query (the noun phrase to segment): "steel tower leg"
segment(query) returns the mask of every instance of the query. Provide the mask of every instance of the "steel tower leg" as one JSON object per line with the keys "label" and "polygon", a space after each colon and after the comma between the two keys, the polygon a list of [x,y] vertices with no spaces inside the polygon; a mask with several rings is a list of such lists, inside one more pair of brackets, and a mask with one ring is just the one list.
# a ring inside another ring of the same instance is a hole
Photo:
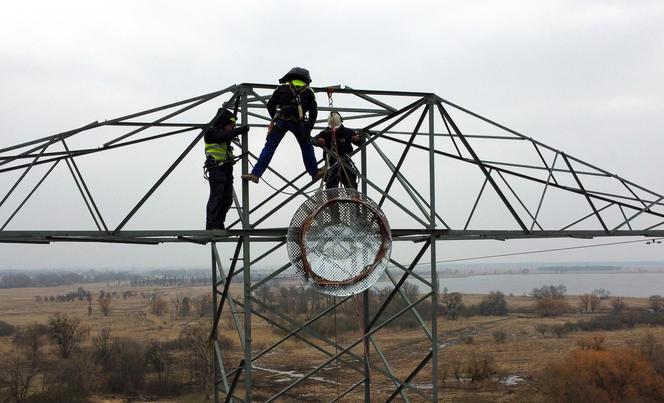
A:
{"label": "steel tower leg", "polygon": [[[211,241],[211,258],[212,280],[212,304],[213,326],[215,322],[213,317],[216,315],[217,303],[217,288],[216,261],[214,251],[215,243]],[[219,403],[219,393],[218,382],[220,378],[218,364],[216,358],[216,351],[215,340],[212,340],[212,359],[213,381],[213,394],[215,403]],[[216,329],[212,329],[212,334],[216,335]]]}
{"label": "steel tower leg", "polygon": [[[244,351],[244,368],[245,402],[252,402],[252,334],[251,330],[252,326],[251,273],[250,264],[251,260],[250,249],[250,238],[249,231],[242,236],[243,268],[243,289],[244,311],[244,336],[245,340]],[[250,204],[249,201],[249,185],[248,181],[242,181],[242,226],[244,230],[250,230],[249,219]],[[248,124],[247,89],[241,88],[239,94],[242,119],[241,120],[242,125]],[[242,134],[242,173],[245,174],[249,173],[248,155],[248,133]]]}
{"label": "steel tower leg", "polygon": [[[432,234],[430,238],[431,286],[432,290],[431,299],[432,308],[431,319],[431,332],[432,354],[431,358],[432,370],[432,401],[438,401],[438,335],[437,318],[438,314],[437,310],[438,302],[438,283],[436,265],[436,237]],[[435,162],[434,109],[434,100],[428,101],[429,117],[429,143],[430,197],[430,229],[433,230],[436,226],[435,195]]]}
{"label": "steel tower leg", "polygon": [[[362,292],[362,307],[363,311],[362,318],[363,316],[362,326],[365,337],[363,341],[364,345],[364,398],[365,402],[371,402],[371,379],[370,352],[370,338],[366,336],[369,330],[367,327],[369,322],[369,289]],[[361,153],[361,169],[363,178],[367,178],[367,159],[366,148],[362,148]],[[362,180],[361,190],[363,194],[367,195],[367,181]]]}

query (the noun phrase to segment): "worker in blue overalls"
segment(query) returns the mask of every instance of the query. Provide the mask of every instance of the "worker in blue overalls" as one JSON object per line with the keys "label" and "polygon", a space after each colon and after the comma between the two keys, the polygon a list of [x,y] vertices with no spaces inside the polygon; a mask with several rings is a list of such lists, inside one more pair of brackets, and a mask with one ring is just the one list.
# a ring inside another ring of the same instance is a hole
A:
{"label": "worker in blue overalls", "polygon": [[315,180],[321,179],[323,171],[318,169],[310,134],[314,126],[317,115],[317,105],[314,92],[309,86],[311,79],[308,69],[295,67],[279,80],[280,84],[272,95],[267,104],[267,108],[272,120],[269,128],[264,147],[251,173],[242,175],[242,179],[257,183],[267,168],[280,142],[288,130],[294,134],[300,147],[304,164],[307,172]]}

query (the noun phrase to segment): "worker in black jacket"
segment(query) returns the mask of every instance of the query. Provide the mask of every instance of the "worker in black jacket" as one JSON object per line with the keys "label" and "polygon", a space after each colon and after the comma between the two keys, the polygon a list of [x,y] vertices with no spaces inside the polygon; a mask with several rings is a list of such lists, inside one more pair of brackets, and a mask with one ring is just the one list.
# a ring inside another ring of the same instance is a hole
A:
{"label": "worker in black jacket", "polygon": [[251,173],[242,175],[243,179],[258,183],[259,179],[267,168],[277,148],[287,131],[291,131],[295,135],[300,147],[304,164],[307,172],[311,175],[313,180],[319,180],[323,172],[318,170],[313,147],[310,141],[310,133],[315,123],[317,115],[317,105],[314,92],[309,86],[311,79],[309,71],[303,68],[295,67],[279,80],[280,84],[272,95],[267,104],[267,108],[272,120],[269,128],[264,147]]}
{"label": "worker in black jacket", "polygon": [[318,147],[326,147],[323,156],[326,161],[326,165],[330,167],[325,175],[325,185],[326,189],[336,188],[342,185],[345,187],[357,190],[357,181],[356,168],[351,159],[348,155],[353,152],[353,144],[357,146],[364,144],[364,138],[353,130],[345,127],[341,115],[335,111],[330,113],[328,120],[328,127],[317,135],[314,142]]}
{"label": "worker in black jacket", "polygon": [[205,131],[204,136],[206,160],[204,167],[210,187],[210,192],[206,210],[206,230],[225,229],[224,221],[232,203],[233,187],[233,170],[234,158],[231,143],[238,135],[249,132],[249,126],[242,126],[235,128],[236,119],[232,113],[224,108],[220,108],[211,123]]}

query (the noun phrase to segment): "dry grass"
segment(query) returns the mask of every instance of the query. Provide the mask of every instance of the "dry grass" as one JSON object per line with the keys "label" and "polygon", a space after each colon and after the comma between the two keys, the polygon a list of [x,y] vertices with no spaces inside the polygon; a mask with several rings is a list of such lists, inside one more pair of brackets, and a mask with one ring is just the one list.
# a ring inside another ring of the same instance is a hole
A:
{"label": "dry grass", "polygon": [[[60,303],[50,302],[36,302],[35,297],[63,295],[69,292],[76,290],[77,286],[11,289],[3,290],[0,294],[0,319],[17,327],[25,326],[35,323],[46,323],[49,317],[59,312],[80,319],[82,324],[90,329],[91,334],[95,334],[105,327],[110,327],[114,337],[124,337],[144,341],[152,339],[157,340],[171,340],[177,338],[183,326],[189,323],[202,321],[193,317],[184,319],[178,318],[171,312],[161,316],[156,316],[150,312],[149,300],[140,296],[141,292],[147,294],[154,292],[155,288],[143,287],[119,287],[104,283],[82,285],[93,294],[93,313],[88,317],[88,304],[86,300]],[[112,301],[112,310],[109,316],[104,316],[96,303],[96,297],[102,289],[107,292],[115,291],[120,295],[125,291],[136,291],[139,295],[125,299],[119,296]],[[179,293],[184,295],[195,296],[209,293],[209,286],[181,288],[162,288],[156,289],[160,296],[168,301]],[[9,338],[0,338],[0,350],[8,348]],[[203,318],[203,322],[208,323],[208,319]]]}
{"label": "dry grass", "polygon": [[[538,318],[530,314],[532,299],[521,296],[507,296],[508,306],[519,313],[504,317],[480,317],[462,318],[456,321],[439,320],[439,374],[448,373],[445,381],[441,383],[441,400],[447,402],[498,402],[543,401],[529,380],[547,365],[563,357],[576,346],[576,339],[587,335],[574,333],[561,338],[548,334],[544,337],[535,331],[535,326],[541,323],[551,325],[587,318],[588,315],[570,314],[557,318]],[[83,285],[96,297],[100,290],[121,292],[129,290],[139,292],[137,297],[114,299],[110,316],[105,317],[93,302],[94,313],[88,318],[88,303],[84,301],[61,303],[35,302],[35,296],[54,296],[75,290],[78,286],[15,289],[3,290],[0,296],[0,319],[16,326],[47,322],[48,318],[59,311],[78,318],[95,335],[102,327],[111,327],[113,336],[141,340],[172,340],[178,337],[182,328],[191,322],[210,323],[208,318],[177,318],[172,314],[157,316],[150,313],[149,300],[141,297],[140,293],[152,293],[154,288],[124,287],[101,283]],[[255,370],[255,386],[258,393],[277,393],[294,378],[273,371],[294,371],[299,374],[305,374],[328,359],[329,355],[296,338],[291,338],[255,362],[257,366],[267,370]],[[431,343],[421,329],[401,330],[387,328],[376,333],[375,340],[397,376],[405,378],[428,352]],[[362,379],[361,363],[348,363],[358,371],[333,363],[320,373],[322,380],[304,382],[287,395],[285,401],[307,400],[316,401],[336,394]],[[465,363],[470,357],[487,354],[495,359],[499,376],[516,375],[526,379],[525,383],[509,387],[493,380],[475,384],[465,381],[457,382],[451,372],[453,362]],[[274,331],[266,322],[254,317],[252,327],[253,353],[260,352],[280,340],[284,334]],[[232,326],[230,316],[225,316],[221,323],[221,333],[232,340],[232,348],[222,354],[228,368],[235,367],[243,357],[238,334]],[[624,345],[651,332],[664,340],[664,329],[637,328],[629,331],[605,332],[608,346]],[[384,366],[373,347],[371,353],[374,376],[375,399],[384,401],[394,388],[392,382],[378,371]],[[188,288],[160,288],[158,293],[169,302],[178,293],[192,297],[210,292],[205,286]],[[362,336],[356,332],[329,337],[344,348]],[[427,393],[426,384],[430,383],[430,367],[426,367],[415,380]],[[198,394],[161,402],[200,401],[203,396]],[[625,299],[629,307],[646,307],[646,299]],[[483,295],[464,295],[465,304],[478,304]],[[11,349],[11,339],[3,336],[0,340],[0,352]],[[496,342],[492,334],[497,331],[504,332],[507,336],[503,342]],[[317,341],[330,355],[337,352],[333,346]],[[363,354],[362,343],[350,350],[359,356]],[[111,398],[97,398],[96,403],[123,401]],[[361,388],[345,402],[363,397]],[[233,284],[232,293],[240,293],[241,285]],[[411,401],[422,401],[417,394],[410,393]],[[574,306],[578,298],[568,296],[568,301]],[[609,302],[604,302],[603,309],[609,309]],[[237,388],[242,392],[242,380]],[[315,340],[301,332],[309,340]]]}

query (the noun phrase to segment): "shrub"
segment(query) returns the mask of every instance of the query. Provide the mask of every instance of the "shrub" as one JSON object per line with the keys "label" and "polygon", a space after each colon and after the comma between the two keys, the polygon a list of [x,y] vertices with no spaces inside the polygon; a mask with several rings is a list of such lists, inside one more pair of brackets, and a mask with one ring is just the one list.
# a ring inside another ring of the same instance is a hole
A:
{"label": "shrub", "polygon": [[503,331],[494,331],[493,333],[493,337],[495,341],[499,343],[505,341],[507,337],[507,334]]}
{"label": "shrub", "polygon": [[186,357],[185,358],[185,365],[188,367],[190,382],[195,383],[204,390],[207,390],[209,379],[211,375],[211,345],[209,341],[210,329],[201,325],[188,325],[182,331],[180,337],[182,345],[185,346]]}
{"label": "shrub", "polygon": [[554,325],[550,327],[551,332],[559,338],[561,338],[567,334],[570,331],[568,326],[563,325]]}
{"label": "shrub", "polygon": [[[109,315],[111,311],[112,299],[111,294],[106,293],[108,294],[102,295],[98,298],[97,302],[104,316],[108,316]],[[88,306],[91,307],[91,304]],[[91,314],[91,312],[88,313]]]}
{"label": "shrub", "polygon": [[12,339],[13,345],[18,348],[23,350],[33,360],[37,360],[40,354],[40,350],[44,343],[44,340],[48,337],[49,329],[46,325],[36,323],[25,327],[18,328],[15,332]]}
{"label": "shrub", "polygon": [[212,316],[213,305],[211,295],[207,294],[203,294],[193,298],[192,300],[192,304],[194,308],[194,312],[200,317],[205,317]]}
{"label": "shrub", "polygon": [[106,370],[110,368],[112,357],[113,359],[113,340],[111,336],[111,328],[105,327],[100,330],[99,334],[92,338],[93,346],[93,357],[95,362],[100,365]]}
{"label": "shrub", "polygon": [[472,356],[470,360],[467,363],[467,372],[471,382],[475,382],[484,380],[489,378],[497,373],[495,362],[494,358],[491,355],[485,354],[477,356]]}
{"label": "shrub", "polygon": [[586,350],[601,351],[606,349],[605,345],[606,337],[601,334],[595,334],[585,338],[575,340],[577,344],[581,350]]}
{"label": "shrub", "polygon": [[171,377],[173,362],[173,358],[168,350],[164,349],[161,343],[153,340],[149,342],[145,350],[145,360],[147,365],[153,369],[157,376],[156,384],[151,388],[161,393],[164,393],[168,391],[171,384],[169,381]]}
{"label": "shrub", "polygon": [[648,298],[648,303],[649,309],[653,311],[654,312],[659,312],[664,310],[664,299],[662,296],[658,295],[653,295]]}
{"label": "shrub", "polygon": [[535,325],[535,330],[542,335],[543,338],[548,330],[549,332],[549,326],[545,324],[540,324],[542,323]]}
{"label": "shrub", "polygon": [[41,402],[85,402],[90,401],[86,398],[97,385],[99,377],[92,358],[88,354],[74,354],[68,359],[59,362],[56,371],[46,378],[45,383],[45,393],[37,396],[40,400],[34,400]]}
{"label": "shrub", "polygon": [[27,396],[30,389],[39,373],[39,361],[32,357],[24,354],[14,353],[3,353],[0,362],[0,398],[4,402],[22,402]]}
{"label": "shrub", "polygon": [[614,297],[611,301],[611,308],[613,312],[620,312],[626,309],[627,307],[623,297]]}
{"label": "shrub", "polygon": [[480,302],[479,307],[478,306],[480,315],[491,316],[497,316],[506,315],[508,311],[505,296],[502,292],[498,291],[492,291]]}
{"label": "shrub", "polygon": [[601,301],[599,296],[594,293],[589,294],[584,294],[579,297],[578,307],[581,312],[594,312],[601,305]]}
{"label": "shrub", "polygon": [[50,317],[48,322],[49,330],[49,336],[60,357],[64,359],[68,358],[72,352],[79,348],[80,342],[84,339],[88,332],[88,329],[81,328],[79,319],[71,318],[65,314],[56,313],[54,316]]}
{"label": "shrub", "polygon": [[168,302],[160,296],[155,292],[151,298],[150,308],[152,313],[158,316],[160,316],[167,312],[168,312]]}
{"label": "shrub", "polygon": [[535,299],[553,298],[554,299],[564,299],[567,290],[564,285],[553,286],[545,285],[539,288],[534,288],[531,294]]}
{"label": "shrub", "polygon": [[[310,328],[323,336],[332,337],[335,335],[335,320],[333,314],[330,314],[325,317],[318,319],[310,325]],[[337,313],[336,318],[336,331],[337,335],[346,332],[358,330],[360,325],[356,316],[347,316],[341,313]],[[406,319],[406,315],[393,322],[401,324],[402,320]]]}
{"label": "shrub", "polygon": [[16,328],[12,325],[4,321],[0,321],[0,337],[3,337],[10,336],[14,333],[15,329]]}
{"label": "shrub", "polygon": [[535,299],[535,311],[541,316],[558,316],[570,310],[571,308],[569,304],[565,300],[566,287],[564,285],[550,286],[545,285],[540,288],[534,288],[531,294]]}
{"label": "shrub", "polygon": [[110,391],[117,393],[134,394],[138,392],[142,387],[146,371],[146,367],[144,359],[144,348],[142,344],[133,340],[125,339],[114,339],[112,350],[111,368],[109,372],[108,385]]}
{"label": "shrub", "polygon": [[464,304],[460,293],[455,292],[451,293],[443,294],[441,298],[441,304],[443,308],[443,315],[447,317],[451,320],[456,320],[461,313],[463,312],[464,308]]}
{"label": "shrub", "polygon": [[664,312],[646,312],[624,311],[600,316],[587,320],[578,321],[577,323],[566,323],[565,326],[572,331],[596,331],[600,330],[604,331],[619,330],[628,328],[632,328],[637,324],[644,324],[652,326],[664,326]]}
{"label": "shrub", "polygon": [[460,381],[461,379],[462,372],[461,367],[461,362],[457,360],[452,360],[450,363],[450,368],[452,373],[457,381]]}
{"label": "shrub", "polygon": [[664,379],[656,373],[653,367],[641,353],[632,349],[616,349],[604,351],[578,350],[573,351],[563,360],[548,367],[543,373],[541,379],[542,389],[547,396],[549,401],[560,402],[633,402],[662,401],[664,397]]}

